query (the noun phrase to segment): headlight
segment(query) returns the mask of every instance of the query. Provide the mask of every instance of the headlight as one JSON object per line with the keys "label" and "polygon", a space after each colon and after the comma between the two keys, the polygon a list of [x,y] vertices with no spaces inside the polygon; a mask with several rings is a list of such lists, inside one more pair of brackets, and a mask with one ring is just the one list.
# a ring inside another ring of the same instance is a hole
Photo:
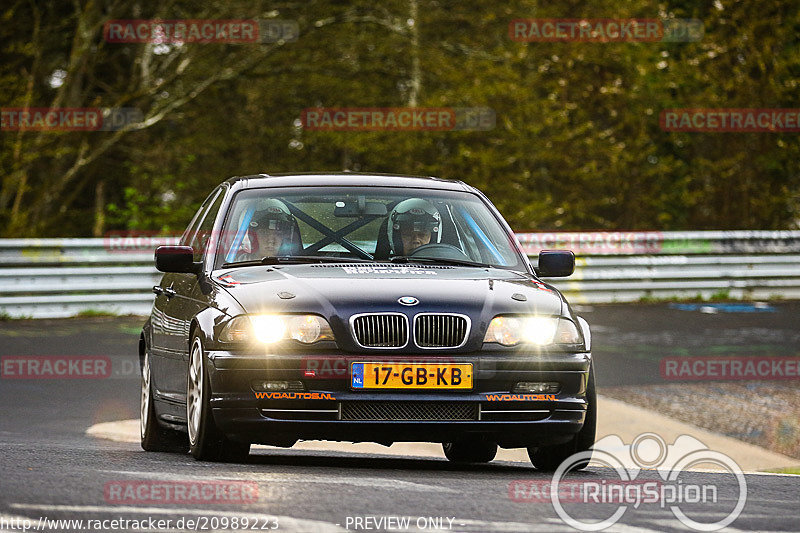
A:
{"label": "headlight", "polygon": [[271,344],[285,340],[292,339],[304,344],[311,344],[321,340],[334,340],[333,334],[327,321],[322,317],[315,315],[241,315],[232,319],[223,329],[219,339],[223,342],[259,342],[265,344]]}
{"label": "headlight", "polygon": [[554,344],[577,344],[581,342],[580,335],[575,324],[569,320],[556,317],[526,316],[497,316],[490,323],[483,342],[499,343],[504,346],[512,346],[522,343],[543,346]]}

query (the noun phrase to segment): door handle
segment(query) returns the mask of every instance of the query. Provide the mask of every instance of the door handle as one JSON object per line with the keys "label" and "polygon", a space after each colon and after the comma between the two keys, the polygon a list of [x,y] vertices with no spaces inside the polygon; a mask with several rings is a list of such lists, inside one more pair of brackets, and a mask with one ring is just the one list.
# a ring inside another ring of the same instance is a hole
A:
{"label": "door handle", "polygon": [[177,294],[175,290],[171,286],[164,289],[164,293],[165,293],[168,299],[176,295]]}
{"label": "door handle", "polygon": [[158,295],[159,295],[163,294],[164,290],[164,289],[160,286],[157,285],[152,287],[152,292]]}

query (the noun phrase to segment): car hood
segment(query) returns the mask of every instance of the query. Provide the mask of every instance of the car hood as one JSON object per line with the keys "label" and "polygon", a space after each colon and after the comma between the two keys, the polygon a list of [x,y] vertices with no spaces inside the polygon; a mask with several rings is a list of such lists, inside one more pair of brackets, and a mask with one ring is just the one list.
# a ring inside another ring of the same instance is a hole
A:
{"label": "car hood", "polygon": [[[225,288],[240,304],[244,314],[298,312],[321,314],[330,322],[338,341],[337,329],[346,328],[352,314],[375,312],[403,312],[411,318],[417,313],[430,312],[460,313],[469,316],[473,326],[468,345],[481,342],[488,323],[496,314],[513,313],[532,313],[546,315],[561,315],[565,311],[563,300],[555,289],[527,275],[502,269],[441,266],[437,265],[389,265],[339,264],[288,265],[276,267],[248,267],[213,272],[213,279]],[[411,306],[399,303],[401,297],[413,297],[419,302]]]}

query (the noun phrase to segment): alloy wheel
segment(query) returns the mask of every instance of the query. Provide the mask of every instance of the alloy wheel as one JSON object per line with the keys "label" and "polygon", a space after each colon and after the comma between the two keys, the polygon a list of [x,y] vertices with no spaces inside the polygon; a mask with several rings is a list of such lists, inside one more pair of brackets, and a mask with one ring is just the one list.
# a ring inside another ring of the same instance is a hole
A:
{"label": "alloy wheel", "polygon": [[196,338],[192,346],[190,362],[188,374],[187,397],[187,423],[190,443],[195,445],[199,433],[200,423],[202,412],[203,390],[203,354],[202,345],[200,339]]}

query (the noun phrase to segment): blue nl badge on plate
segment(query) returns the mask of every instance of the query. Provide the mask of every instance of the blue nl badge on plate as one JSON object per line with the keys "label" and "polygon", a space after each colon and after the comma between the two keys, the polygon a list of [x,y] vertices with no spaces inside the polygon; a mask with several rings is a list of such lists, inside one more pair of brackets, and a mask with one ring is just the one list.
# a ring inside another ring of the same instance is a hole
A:
{"label": "blue nl badge on plate", "polygon": [[351,386],[354,388],[364,388],[364,363],[353,363],[351,366]]}

